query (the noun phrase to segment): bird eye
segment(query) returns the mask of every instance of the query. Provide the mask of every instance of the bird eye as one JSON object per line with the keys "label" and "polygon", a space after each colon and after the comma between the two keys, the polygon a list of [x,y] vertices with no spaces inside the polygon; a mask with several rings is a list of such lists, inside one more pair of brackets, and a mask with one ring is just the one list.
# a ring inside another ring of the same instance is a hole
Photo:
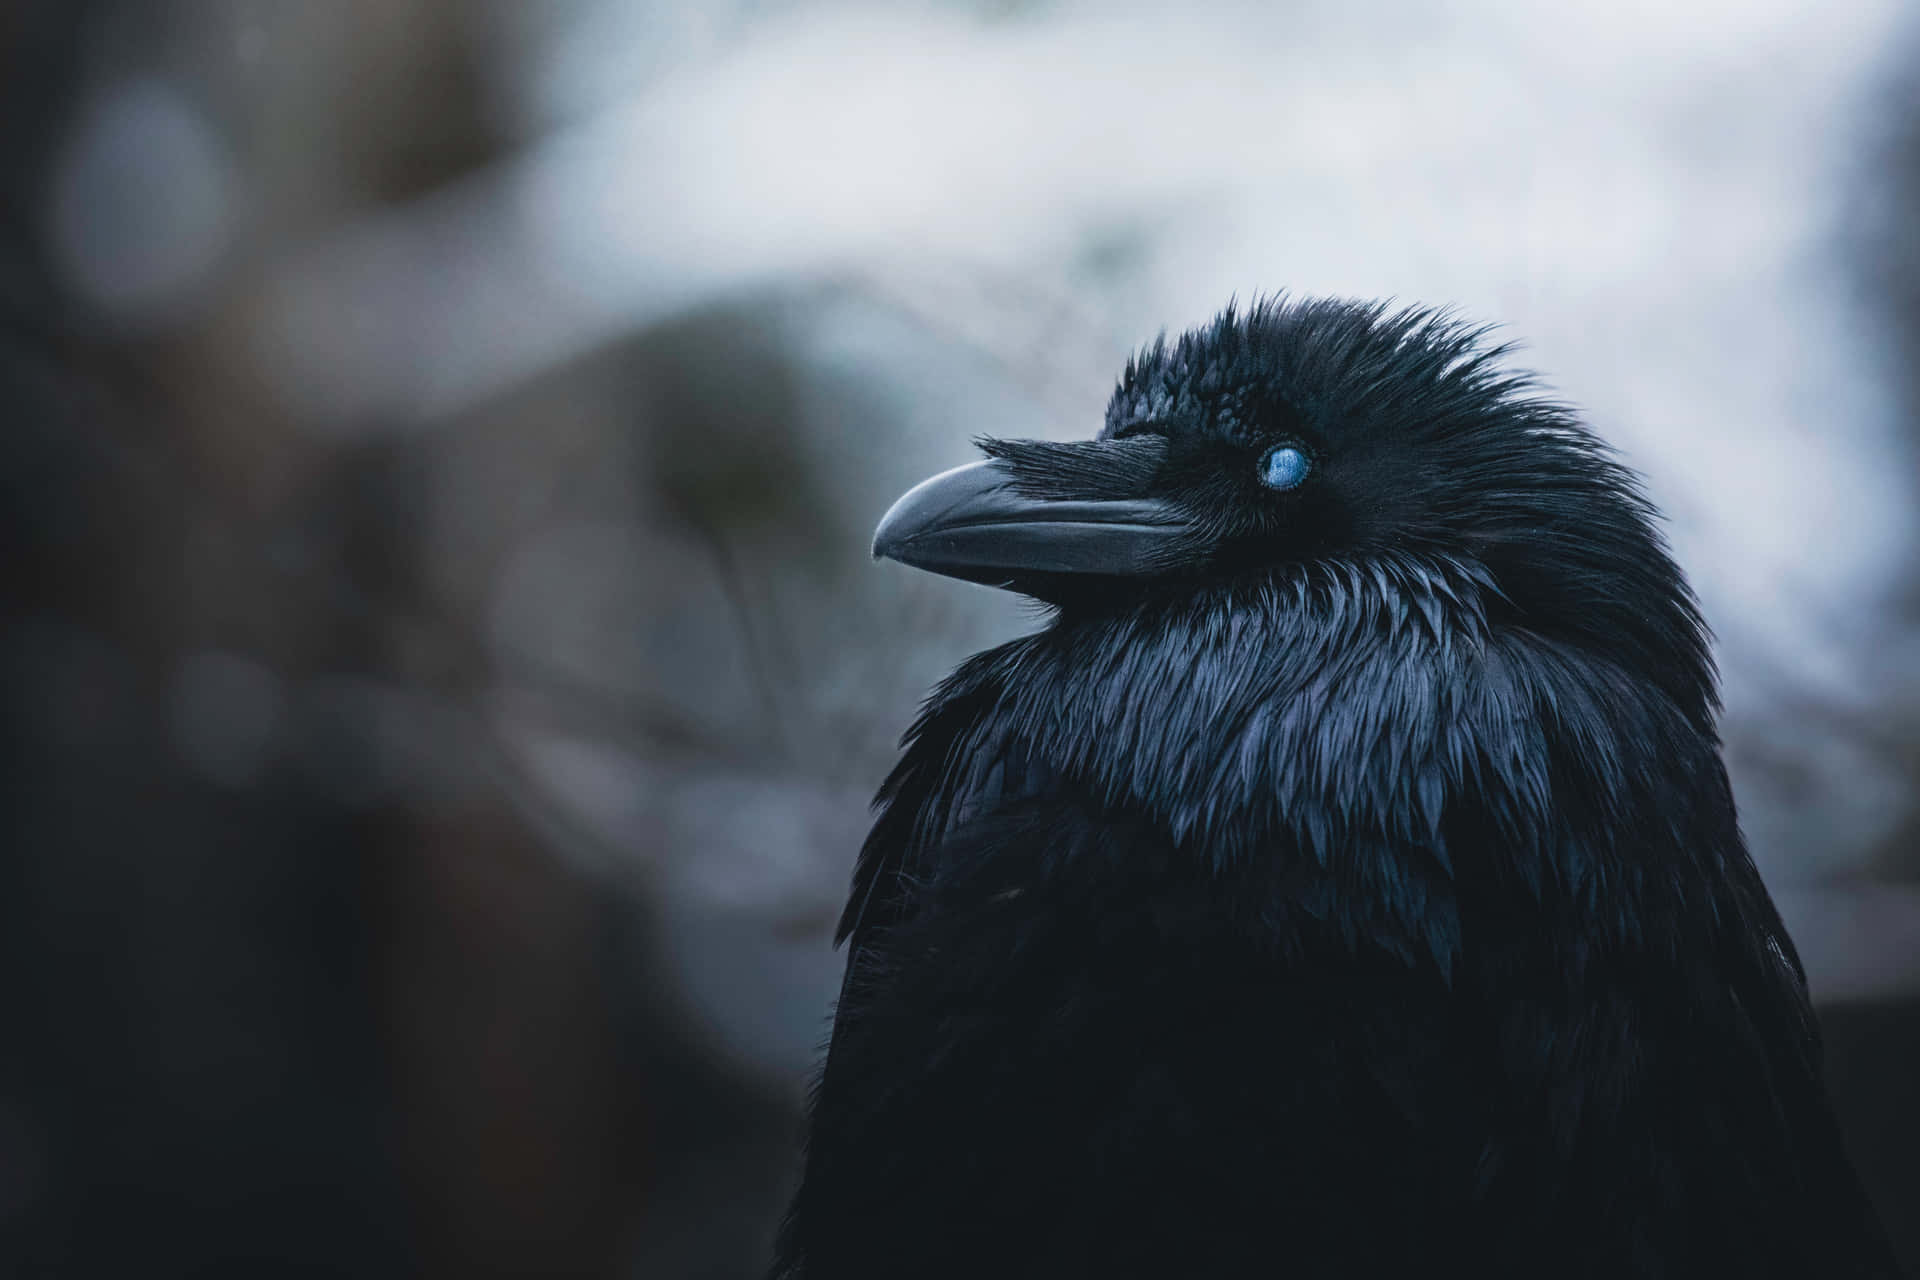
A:
{"label": "bird eye", "polygon": [[1302,450],[1292,445],[1283,445],[1270,449],[1263,457],[1260,464],[1260,480],[1267,487],[1278,490],[1292,489],[1302,483],[1310,471],[1310,462]]}

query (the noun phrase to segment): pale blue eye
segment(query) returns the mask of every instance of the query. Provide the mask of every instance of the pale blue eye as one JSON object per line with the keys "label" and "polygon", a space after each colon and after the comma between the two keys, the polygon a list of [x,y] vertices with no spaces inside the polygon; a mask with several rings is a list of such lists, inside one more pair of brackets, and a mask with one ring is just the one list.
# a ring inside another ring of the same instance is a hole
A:
{"label": "pale blue eye", "polygon": [[1311,463],[1301,449],[1289,445],[1282,445],[1269,450],[1263,457],[1260,467],[1260,477],[1263,484],[1277,490],[1291,489],[1303,482],[1310,470]]}

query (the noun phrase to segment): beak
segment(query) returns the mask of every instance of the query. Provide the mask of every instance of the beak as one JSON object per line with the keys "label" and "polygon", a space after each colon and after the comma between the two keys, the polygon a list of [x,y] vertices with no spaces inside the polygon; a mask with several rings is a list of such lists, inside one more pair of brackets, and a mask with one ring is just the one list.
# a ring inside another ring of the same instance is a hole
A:
{"label": "beak", "polygon": [[950,577],[1021,590],[1038,581],[1058,578],[1143,576],[1167,567],[1188,524],[1169,504],[1153,498],[1070,499],[1033,497],[1016,490],[1008,463],[998,459],[960,466],[926,480],[903,495],[884,516],[875,533],[872,554]]}

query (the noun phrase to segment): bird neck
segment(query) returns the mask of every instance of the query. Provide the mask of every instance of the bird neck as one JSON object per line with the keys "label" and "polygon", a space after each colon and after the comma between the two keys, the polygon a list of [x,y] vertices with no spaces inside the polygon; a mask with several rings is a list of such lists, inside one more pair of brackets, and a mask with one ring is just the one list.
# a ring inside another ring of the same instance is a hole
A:
{"label": "bird neck", "polygon": [[[1003,798],[1016,776],[1028,790],[1066,783],[1162,829],[1176,845],[1224,869],[1288,848],[1327,864],[1364,845],[1429,856],[1448,869],[1465,811],[1477,843],[1492,839],[1536,886],[1563,876],[1569,806],[1601,813],[1658,813],[1669,795],[1693,792],[1703,772],[1722,778],[1716,744],[1659,690],[1600,657],[1489,618],[1491,583],[1467,565],[1384,558],[1370,566],[1317,566],[1288,578],[1239,583],[1115,611],[1061,615],[1048,629],[978,656],[955,673],[933,702],[902,763],[940,774],[926,817],[936,828]],[[1633,833],[1633,822],[1594,822],[1595,831]],[[1613,849],[1586,848],[1581,858],[1610,858]]]}

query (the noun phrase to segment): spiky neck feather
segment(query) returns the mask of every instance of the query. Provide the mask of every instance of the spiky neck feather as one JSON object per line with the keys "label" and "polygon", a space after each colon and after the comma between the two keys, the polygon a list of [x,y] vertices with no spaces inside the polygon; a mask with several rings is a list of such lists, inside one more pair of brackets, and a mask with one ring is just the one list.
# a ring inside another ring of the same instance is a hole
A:
{"label": "spiky neck feather", "polygon": [[[1334,564],[1096,613],[1063,613],[1047,629],[969,659],[941,686],[908,736],[904,758],[884,791],[875,840],[897,839],[903,822],[923,850],[983,810],[1068,785],[1158,828],[1195,866],[1222,877],[1294,862],[1326,870],[1331,912],[1363,913],[1372,942],[1451,970],[1460,932],[1450,885],[1458,873],[1504,882],[1540,907],[1584,917],[1607,901],[1630,908],[1588,921],[1602,947],[1636,946],[1664,898],[1706,891],[1715,860],[1745,856],[1674,829],[1721,825],[1732,805],[1711,733],[1701,733],[1692,710],[1605,657],[1499,621],[1506,602],[1484,569],[1468,561],[1382,556],[1363,566]],[[1665,857],[1676,850],[1699,860],[1690,866]]]}

